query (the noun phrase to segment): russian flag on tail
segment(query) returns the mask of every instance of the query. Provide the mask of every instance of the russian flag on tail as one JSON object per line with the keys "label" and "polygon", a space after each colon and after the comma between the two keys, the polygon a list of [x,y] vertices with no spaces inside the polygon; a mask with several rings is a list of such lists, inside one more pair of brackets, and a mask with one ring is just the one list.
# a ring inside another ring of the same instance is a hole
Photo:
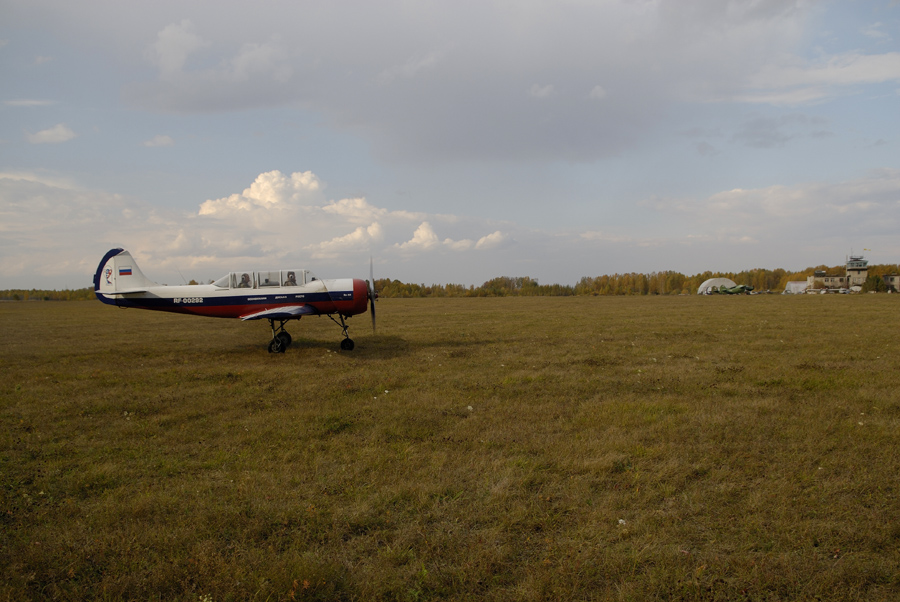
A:
{"label": "russian flag on tail", "polygon": [[118,275],[121,276],[128,276],[132,275],[132,268],[130,267],[120,267],[119,270]]}

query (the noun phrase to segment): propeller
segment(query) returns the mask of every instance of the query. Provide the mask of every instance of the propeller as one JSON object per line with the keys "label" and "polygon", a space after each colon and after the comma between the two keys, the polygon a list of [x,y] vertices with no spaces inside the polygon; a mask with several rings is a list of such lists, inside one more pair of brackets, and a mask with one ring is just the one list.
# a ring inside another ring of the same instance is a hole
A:
{"label": "propeller", "polygon": [[377,297],[375,290],[375,284],[373,262],[371,255],[370,258],[370,280],[367,281],[367,287],[370,306],[370,311],[372,323],[373,334],[376,330],[375,301]]}

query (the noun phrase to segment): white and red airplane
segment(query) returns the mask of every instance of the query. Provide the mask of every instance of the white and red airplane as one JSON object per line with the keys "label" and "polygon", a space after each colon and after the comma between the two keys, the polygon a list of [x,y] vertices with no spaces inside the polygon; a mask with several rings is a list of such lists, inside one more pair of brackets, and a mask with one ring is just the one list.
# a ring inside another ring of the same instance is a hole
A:
{"label": "white and red airplane", "polygon": [[99,264],[94,277],[94,290],[98,299],[104,303],[120,307],[165,311],[195,315],[250,320],[268,319],[274,336],[268,346],[269,353],[283,353],[293,340],[284,327],[287,321],[308,316],[327,316],[342,328],[344,337],[339,347],[348,352],[355,347],[348,333],[347,318],[370,311],[374,332],[375,326],[375,302],[374,280],[344,279],[319,280],[309,271],[301,269],[246,272],[231,272],[209,285],[160,285],[146,278],[128,251],[118,248],[108,251]]}

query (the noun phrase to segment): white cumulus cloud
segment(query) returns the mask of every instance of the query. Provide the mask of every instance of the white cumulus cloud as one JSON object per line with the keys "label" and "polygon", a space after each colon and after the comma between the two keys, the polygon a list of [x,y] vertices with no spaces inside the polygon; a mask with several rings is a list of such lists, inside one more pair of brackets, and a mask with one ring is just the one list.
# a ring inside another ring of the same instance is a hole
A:
{"label": "white cumulus cloud", "polygon": [[315,202],[319,199],[320,184],[318,178],[311,172],[296,172],[288,176],[277,170],[261,173],[250,186],[241,193],[214,200],[208,200],[200,205],[199,215],[215,216],[249,212],[259,208],[268,209],[282,208],[308,202]]}
{"label": "white cumulus cloud", "polygon": [[323,258],[336,258],[341,253],[352,251],[360,251],[369,250],[372,244],[382,241],[384,237],[384,231],[380,224],[374,223],[367,227],[360,226],[347,235],[336,237],[328,241],[313,245],[309,245],[307,249],[311,251],[311,256],[316,259]]}
{"label": "white cumulus cloud", "polygon": [[487,250],[497,248],[506,242],[507,238],[502,232],[498,230],[490,234],[479,239],[475,246],[478,249]]}
{"label": "white cumulus cloud", "polygon": [[26,137],[29,142],[33,144],[56,144],[68,141],[76,137],[76,133],[64,124],[60,123],[52,127],[33,134],[27,132]]}
{"label": "white cumulus cloud", "polygon": [[387,213],[387,210],[375,207],[367,202],[365,198],[353,198],[351,199],[344,199],[337,201],[330,201],[327,205],[323,207],[323,211],[337,216],[341,216],[353,222],[368,223],[384,217]]}
{"label": "white cumulus cloud", "polygon": [[429,222],[422,222],[415,231],[412,238],[409,241],[396,245],[400,250],[427,250],[438,246],[441,242]]}

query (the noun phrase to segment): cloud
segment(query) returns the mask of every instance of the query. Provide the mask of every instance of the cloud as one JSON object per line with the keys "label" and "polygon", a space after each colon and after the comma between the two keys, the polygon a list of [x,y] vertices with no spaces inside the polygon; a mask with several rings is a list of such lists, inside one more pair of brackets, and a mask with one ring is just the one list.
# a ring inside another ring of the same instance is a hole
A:
{"label": "cloud", "polygon": [[806,240],[852,234],[856,236],[885,236],[900,225],[900,169],[880,169],[872,171],[864,177],[837,183],[824,182],[793,186],[776,185],[760,188],[722,191],[702,199],[656,199],[647,202],[647,206],[674,219],[698,226],[715,239],[748,237],[769,244],[783,237],[796,240]]}
{"label": "cloud", "polygon": [[[673,101],[734,99],[738,95],[784,99],[784,88],[752,80],[796,47],[812,9],[799,2],[757,2],[749,4],[700,1],[680,3],[677,9],[667,2],[568,2],[564,11],[551,4],[530,1],[512,17],[505,3],[491,0],[480,5],[477,22],[455,4],[424,5],[388,0],[376,7],[359,2],[318,6],[313,19],[302,5],[282,5],[279,20],[271,21],[239,6],[225,14],[175,20],[145,39],[145,57],[158,71],[156,80],[126,84],[123,96],[136,107],[165,112],[198,113],[289,106],[322,118],[327,125],[369,140],[381,159],[423,162],[537,160],[590,161],[613,156],[644,143]],[[358,16],[353,25],[346,22],[347,9]]]}
{"label": "cloud", "polygon": [[883,30],[883,23],[877,22],[862,28],[861,32],[864,35],[877,41],[884,42],[892,41],[892,37]]}
{"label": "cloud", "polygon": [[535,98],[543,99],[553,97],[556,93],[553,85],[546,85],[542,86],[538,84],[533,84],[529,91],[529,95]]}
{"label": "cloud", "polygon": [[16,107],[36,107],[51,106],[57,103],[55,101],[32,99],[18,99],[14,100],[9,100],[4,102],[4,105]]}
{"label": "cloud", "polygon": [[[643,205],[646,221],[639,233],[622,233],[611,227],[604,232],[589,228],[567,231],[525,229],[511,222],[498,228],[487,221],[449,215],[428,215],[426,220],[411,223],[409,214],[390,212],[362,199],[324,200],[318,178],[310,172],[264,172],[243,192],[199,204],[193,211],[151,208],[138,199],[97,190],[85,190],[63,180],[27,173],[0,173],[0,274],[10,287],[87,287],[98,260],[107,249],[118,245],[133,251],[147,274],[161,282],[181,282],[178,272],[199,280],[217,277],[229,271],[306,265],[322,276],[364,272],[370,255],[382,264],[379,273],[409,282],[421,281],[479,283],[499,275],[528,275],[546,283],[575,283],[579,277],[629,270],[650,272],[669,268],[691,274],[705,270],[814,265],[831,261],[838,241],[855,240],[878,246],[886,256],[900,251],[895,235],[900,224],[900,169],[881,169],[847,181],[726,190],[701,198],[649,198]],[[355,223],[366,215],[381,216],[377,222]],[[477,260],[460,260],[460,254],[477,253]]]}
{"label": "cloud", "polygon": [[[470,238],[455,239],[448,237],[440,239],[430,222],[424,220],[416,229],[411,239],[405,242],[394,244],[393,248],[398,251],[407,252],[433,251],[442,249],[457,252],[472,250],[486,251],[499,249],[509,242],[509,236],[498,230],[480,238],[476,241]],[[456,221],[452,216],[435,216],[445,221]]]}
{"label": "cloud", "polygon": [[189,56],[196,51],[211,45],[194,33],[194,25],[190,20],[186,19],[178,23],[171,24],[162,29],[157,35],[157,40],[146,49],[145,56],[150,62],[159,68],[160,77],[165,80],[169,80],[177,78],[183,73],[185,65]]}
{"label": "cloud", "polygon": [[414,55],[402,64],[393,66],[381,72],[377,77],[378,84],[387,85],[398,79],[411,79],[427,71],[433,70],[438,62],[439,56],[437,52],[432,51],[422,55]]}
{"label": "cloud", "polygon": [[735,95],[738,101],[790,106],[812,103],[853,91],[858,86],[891,82],[900,84],[900,52],[868,55],[851,52],[827,57],[827,60],[812,64],[795,59],[762,67],[759,72],[748,80],[748,92]]}
{"label": "cloud", "polygon": [[487,250],[499,248],[501,246],[507,241],[507,237],[499,230],[479,239],[475,246],[476,249]]}
{"label": "cloud", "polygon": [[352,199],[343,199],[339,201],[330,201],[323,209],[325,212],[346,218],[348,221],[356,223],[362,222],[367,223],[384,218],[388,212],[384,209],[375,207],[370,204],[363,198],[354,198]]}
{"label": "cloud", "polygon": [[439,239],[429,222],[422,222],[415,231],[412,238],[408,241],[395,246],[403,251],[412,251],[429,250],[437,247],[440,243]]}
{"label": "cloud", "polygon": [[149,147],[163,147],[172,146],[175,144],[174,140],[171,136],[165,135],[157,135],[152,138],[144,142],[142,146]]}
{"label": "cloud", "polygon": [[348,235],[336,237],[328,241],[305,247],[311,252],[311,258],[320,259],[324,258],[335,259],[343,253],[357,251],[371,251],[372,244],[382,241],[384,237],[384,233],[380,224],[374,223],[367,227],[360,226]]}
{"label": "cloud", "polygon": [[[99,26],[100,5],[78,10],[63,6],[47,12],[55,27],[71,26],[73,35],[122,51],[122,57],[141,57],[154,73],[123,84],[122,96],[134,107],[152,111],[199,114],[286,106],[369,143],[381,160],[439,163],[526,160],[589,162],[616,156],[648,143],[676,102],[747,102],[786,106],[816,103],[872,85],[898,81],[897,53],[867,54],[857,50],[835,54],[818,49],[814,59],[803,56],[822,9],[815,3],[800,1],[718,2],[702,0],[679,2],[567,2],[564,9],[544,2],[528,1],[512,16],[505,1],[489,0],[479,5],[478,19],[457,4],[412,3],[388,0],[375,6],[352,0],[348,3],[319,5],[312,14],[304,3],[279,4],[277,19],[248,5],[225,3],[218,12],[153,3],[109,32]],[[875,37],[888,26],[875,22],[864,30]],[[353,23],[346,22],[347,11],[357,16]]]}
{"label": "cloud", "polygon": [[287,52],[279,35],[274,34],[265,42],[243,42],[231,56],[221,58],[216,66],[191,68],[190,59],[200,51],[212,48],[212,44],[195,33],[192,21],[186,19],[166,26],[158,33],[156,40],[145,49],[144,56],[150,63],[158,68],[159,78],[156,82],[131,83],[124,88],[124,97],[135,106],[173,112],[202,112],[268,106],[285,102],[291,96],[285,86],[292,79],[292,68],[287,59]]}
{"label": "cloud", "polygon": [[784,146],[793,139],[809,137],[820,138],[829,136],[830,132],[814,129],[825,124],[824,120],[817,118],[812,118],[800,113],[791,113],[775,117],[763,116],[756,114],[750,116],[733,136],[734,140],[749,147],[756,148],[779,148]]}
{"label": "cloud", "polygon": [[276,170],[260,174],[251,185],[241,193],[218,199],[208,200],[201,204],[199,212],[201,216],[236,216],[246,215],[258,209],[277,210],[299,205],[305,202],[316,202],[320,197],[320,182],[312,172],[297,172],[287,176]]}
{"label": "cloud", "polygon": [[76,134],[64,124],[62,123],[47,129],[42,130],[34,134],[26,133],[26,139],[33,144],[56,144],[68,141],[76,137]]}
{"label": "cloud", "polygon": [[705,141],[695,142],[695,147],[699,155],[706,157],[718,155],[720,152],[715,147]]}
{"label": "cloud", "polygon": [[599,85],[592,88],[589,94],[589,98],[596,100],[601,100],[607,97],[608,93],[606,89]]}

